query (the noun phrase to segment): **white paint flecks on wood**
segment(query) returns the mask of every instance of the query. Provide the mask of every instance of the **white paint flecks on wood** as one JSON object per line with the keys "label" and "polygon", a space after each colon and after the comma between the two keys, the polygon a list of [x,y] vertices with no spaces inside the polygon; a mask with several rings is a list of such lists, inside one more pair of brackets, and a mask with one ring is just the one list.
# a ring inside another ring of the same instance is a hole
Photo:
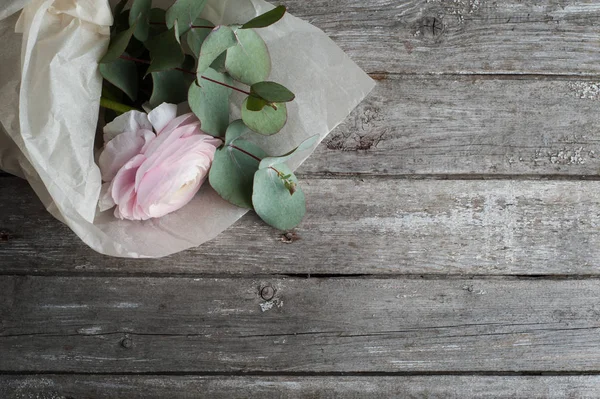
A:
{"label": "white paint flecks on wood", "polygon": [[600,106],[597,100],[597,82],[527,79],[517,80],[470,77],[438,77],[424,78],[384,76],[370,96],[334,131],[300,169],[302,174],[351,173],[374,175],[424,175],[457,176],[537,175],[566,176],[597,175],[600,168],[600,126],[591,115],[596,115]]}

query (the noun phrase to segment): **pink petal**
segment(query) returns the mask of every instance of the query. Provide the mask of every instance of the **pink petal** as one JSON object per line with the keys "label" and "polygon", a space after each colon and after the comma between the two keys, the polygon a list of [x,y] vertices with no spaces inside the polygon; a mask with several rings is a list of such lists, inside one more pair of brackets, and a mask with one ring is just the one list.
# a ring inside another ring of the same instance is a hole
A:
{"label": "pink petal", "polygon": [[145,113],[137,111],[131,111],[119,116],[105,126],[103,131],[104,133],[104,142],[107,143],[122,133],[127,132],[135,132],[142,129],[152,130],[152,125],[148,119],[148,115]]}
{"label": "pink petal", "polygon": [[112,183],[111,188],[111,194],[113,199],[117,205],[117,209],[115,211],[115,215],[120,218],[133,219],[133,208],[135,204],[136,195],[135,190],[135,175],[140,164],[142,164],[145,158],[143,155],[136,155],[119,170]]}
{"label": "pink petal", "polygon": [[163,133],[153,140],[145,147],[143,153],[147,156],[147,160],[140,168],[136,177],[136,190],[138,189],[141,181],[145,173],[157,165],[163,162],[170,157],[176,152],[181,151],[182,148],[186,150],[186,146],[195,144],[195,143],[183,141],[182,137],[194,137],[196,141],[206,141],[208,147],[214,146],[213,153],[221,142],[217,139],[211,136],[201,133],[195,133],[197,130],[196,124],[191,124],[179,128],[169,134]]}
{"label": "pink petal", "polygon": [[148,118],[150,122],[153,126],[157,134],[160,134],[163,129],[173,120],[177,117],[177,105],[164,103],[157,107],[148,114]]}
{"label": "pink petal", "polygon": [[[104,151],[100,155],[98,162],[102,175],[103,181],[110,182],[124,165],[135,156],[139,154],[144,146],[150,138],[148,134],[141,133],[141,135],[137,132],[124,132],[106,144]],[[149,133],[153,136],[152,132]]]}

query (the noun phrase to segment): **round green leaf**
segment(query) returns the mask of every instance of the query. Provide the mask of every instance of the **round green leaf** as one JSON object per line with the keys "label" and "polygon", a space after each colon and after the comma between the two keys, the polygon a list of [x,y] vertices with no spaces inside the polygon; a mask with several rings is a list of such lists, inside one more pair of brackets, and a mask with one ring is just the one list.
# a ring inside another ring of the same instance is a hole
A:
{"label": "round green leaf", "polygon": [[222,198],[235,205],[244,208],[252,209],[252,198],[254,179],[254,175],[258,169],[259,161],[253,157],[262,158],[266,156],[262,149],[256,145],[239,137],[250,130],[240,121],[234,121],[227,131],[226,136],[228,143],[216,152],[214,160],[212,164],[209,176],[209,181],[212,187]]}
{"label": "round green leaf", "polygon": [[104,79],[105,79],[121,90],[133,101],[137,101],[138,89],[138,76],[137,67],[135,63],[131,61],[118,58],[111,63],[99,64],[99,70]]}
{"label": "round green leaf", "polygon": [[146,74],[177,68],[185,61],[185,55],[181,47],[177,33],[177,28],[175,27],[150,39],[146,42],[146,46],[150,52],[151,62]]}
{"label": "round green leaf", "polygon": [[[228,127],[226,131],[225,138],[225,144],[228,145],[245,136],[255,133],[245,125],[241,119],[239,119],[232,122]],[[266,155],[262,156],[256,155],[259,156],[262,160]]]}
{"label": "round green leaf", "polygon": [[264,99],[253,96],[249,96],[247,101],[246,106],[249,111],[261,111],[267,104],[267,103]]}
{"label": "round green leaf", "polygon": [[242,105],[242,118],[244,122],[249,128],[258,133],[265,135],[271,135],[280,131],[285,125],[287,121],[287,108],[285,103],[277,103],[273,105],[278,109],[274,109],[271,105],[266,106],[259,111],[254,111],[248,108],[249,97],[247,98]]}
{"label": "round green leaf", "polygon": [[253,30],[245,29],[239,29],[235,31],[237,37],[238,43],[227,50],[227,56],[225,66],[232,78],[245,84],[250,85],[266,80],[270,74],[271,70],[271,59],[266,45],[262,38]]}
{"label": "round green leaf", "polygon": [[268,102],[290,102],[294,100],[295,96],[292,92],[282,85],[275,82],[266,81],[257,83],[251,86],[251,92],[257,95]]}
{"label": "round green leaf", "polygon": [[129,17],[129,22],[130,26],[136,26],[134,33],[135,37],[142,42],[146,41],[148,38],[150,25],[149,24],[149,15],[152,4],[152,0],[134,0],[130,10]]}
{"label": "round green leaf", "polygon": [[210,33],[203,42],[198,58],[197,74],[202,75],[218,57],[229,48],[237,44],[236,36],[232,29],[226,26],[216,26]]}
{"label": "round green leaf", "polygon": [[223,52],[222,54],[217,57],[210,67],[215,70],[221,73],[227,73],[225,66],[226,57],[227,53]]}
{"label": "round green leaf", "polygon": [[187,34],[187,42],[194,56],[197,57],[200,53],[201,47],[204,41],[211,32],[214,26],[210,21],[198,18],[194,22],[194,26],[209,26],[212,28],[199,28],[191,29]]}
{"label": "round green leaf", "polygon": [[262,28],[267,27],[279,21],[284,15],[286,11],[286,6],[279,6],[253,19],[242,26],[241,29]]}
{"label": "round green leaf", "polygon": [[149,101],[151,107],[156,107],[165,102],[173,104],[178,104],[187,101],[188,89],[190,83],[183,72],[176,70],[169,70],[165,71],[152,73],[153,85],[153,89],[151,97]]}
{"label": "round green leaf", "polygon": [[[205,132],[214,136],[220,137],[224,134],[229,124],[229,99],[232,89],[204,79],[199,79],[189,87],[188,100],[191,109],[201,122],[201,129]],[[228,77],[209,68],[205,71],[204,76],[211,79],[228,84],[232,83]]]}
{"label": "round green leaf", "polygon": [[108,49],[106,53],[102,59],[101,59],[100,63],[109,63],[113,62],[119,58],[125,51],[133,35],[136,26],[134,25],[125,31],[119,33],[113,37],[111,41]]}
{"label": "round green leaf", "polygon": [[[297,226],[302,220],[306,212],[305,196],[301,188],[298,185],[294,194],[292,195],[277,172],[270,168],[258,170],[255,175],[252,200],[255,211],[265,222],[274,227],[281,230],[288,230]],[[291,170],[284,164],[277,164],[273,168],[284,175],[290,175],[289,180],[297,184],[298,180]]]}
{"label": "round green leaf", "polygon": [[114,16],[116,16],[120,15],[123,11],[129,0],[120,0],[115,6],[113,13]]}
{"label": "round green leaf", "polygon": [[178,0],[166,11],[166,21],[168,28],[172,28],[177,20],[177,22],[179,33],[182,35],[190,30],[192,23],[201,13],[205,5],[207,0]]}
{"label": "round green leaf", "polygon": [[130,27],[129,20],[129,10],[123,11],[124,3],[122,0],[115,8],[113,13],[114,17],[114,21],[111,27],[111,36],[119,32],[126,30]]}
{"label": "round green leaf", "polygon": [[165,24],[166,16],[166,10],[159,8],[153,8],[150,10],[149,17],[150,24],[149,31],[149,36],[153,37],[165,32],[169,29]]}

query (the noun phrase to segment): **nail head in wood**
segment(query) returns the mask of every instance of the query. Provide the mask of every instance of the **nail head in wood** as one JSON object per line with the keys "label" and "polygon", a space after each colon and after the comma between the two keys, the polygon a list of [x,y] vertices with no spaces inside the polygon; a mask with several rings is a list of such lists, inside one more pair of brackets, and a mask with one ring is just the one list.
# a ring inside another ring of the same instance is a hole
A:
{"label": "nail head in wood", "polygon": [[261,288],[260,294],[262,299],[266,301],[269,301],[273,299],[275,295],[275,290],[272,286],[268,285]]}
{"label": "nail head in wood", "polygon": [[133,344],[132,340],[129,338],[124,338],[121,342],[121,346],[124,348],[128,349],[132,348]]}

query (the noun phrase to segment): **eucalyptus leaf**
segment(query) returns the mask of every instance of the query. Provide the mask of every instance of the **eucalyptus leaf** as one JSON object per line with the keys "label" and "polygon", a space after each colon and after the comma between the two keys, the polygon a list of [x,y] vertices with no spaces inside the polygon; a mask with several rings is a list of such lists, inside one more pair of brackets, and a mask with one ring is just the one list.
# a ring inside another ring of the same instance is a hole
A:
{"label": "eucalyptus leaf", "polygon": [[150,39],[146,42],[146,46],[150,52],[151,62],[146,74],[177,68],[185,61],[185,55],[179,42],[179,39],[177,35],[177,27],[173,28]]}
{"label": "eucalyptus leaf", "polygon": [[137,67],[135,63],[131,61],[118,58],[114,61],[110,63],[99,64],[99,70],[103,78],[121,90],[133,101],[137,101],[138,89],[138,76]]}
{"label": "eucalyptus leaf", "polygon": [[210,170],[209,179],[210,184],[221,197],[231,203],[239,207],[252,209],[252,197],[254,180],[254,176],[258,169],[259,161],[255,158],[263,158],[267,155],[260,147],[240,137],[251,131],[239,120],[233,122],[227,129],[225,145],[215,153],[215,157]]}
{"label": "eucalyptus leaf", "polygon": [[129,19],[129,10],[126,10],[119,13],[114,13],[114,22],[111,28],[111,37],[118,33],[122,32],[130,28]]}
{"label": "eucalyptus leaf", "polygon": [[115,35],[110,44],[108,49],[106,53],[100,61],[100,63],[109,63],[113,62],[119,58],[125,51],[133,35],[136,26],[135,24],[128,29]]}
{"label": "eucalyptus leaf", "polygon": [[153,89],[151,97],[149,101],[151,107],[156,107],[163,103],[179,104],[187,101],[188,89],[190,83],[183,72],[176,70],[169,70],[165,71],[152,73]]}
{"label": "eucalyptus leaf", "polygon": [[[232,122],[228,127],[226,131],[225,138],[225,145],[234,144],[238,139],[242,139],[246,136],[249,136],[255,133],[245,125],[241,119],[239,119]],[[257,153],[256,155],[262,159],[262,158],[266,157],[266,153],[264,156],[259,156]]]}
{"label": "eucalyptus leaf", "polygon": [[150,25],[149,36],[153,37],[159,34],[163,33],[169,29],[165,24],[166,18],[166,10],[159,8],[153,8],[150,10],[149,17]]}
{"label": "eucalyptus leaf", "polygon": [[197,58],[200,53],[201,47],[204,41],[211,32],[214,26],[210,21],[198,18],[192,23],[197,26],[209,26],[212,28],[199,28],[191,29],[187,34],[187,41],[188,45],[192,51],[193,55]]}
{"label": "eucalyptus leaf", "polygon": [[132,37],[125,51],[127,54],[133,57],[140,57],[146,50],[146,49],[143,43],[138,40],[134,37]]}
{"label": "eucalyptus leaf", "polygon": [[152,4],[152,0],[134,0],[130,9],[129,18],[129,22],[130,26],[135,26],[134,36],[143,43],[148,39],[149,29],[149,15],[151,8]]}
{"label": "eucalyptus leaf", "polygon": [[251,93],[255,94],[268,102],[290,102],[294,100],[295,96],[292,92],[282,85],[275,82],[266,81],[257,83],[251,86]]}
{"label": "eucalyptus leaf", "polygon": [[196,60],[192,55],[186,54],[185,55],[185,60],[181,66],[181,68],[185,70],[190,72],[191,73],[186,73],[186,77],[190,79],[190,83],[194,80],[196,79],[196,75],[193,72],[196,66]]}
{"label": "eucalyptus leaf", "polygon": [[[188,101],[191,109],[201,122],[201,127],[203,131],[216,137],[220,137],[225,133],[229,123],[229,99],[232,89],[210,81],[200,78],[190,86],[188,94]],[[231,80],[225,75],[210,68],[205,71],[204,76],[211,79],[227,84],[232,84]]]}
{"label": "eucalyptus leaf", "polygon": [[249,96],[247,101],[246,106],[249,111],[261,111],[268,103],[264,99],[253,96]]}
{"label": "eucalyptus leaf", "polygon": [[300,187],[296,186],[295,191],[292,196],[289,189],[279,174],[285,175],[292,184],[297,184],[298,180],[291,170],[284,164],[277,164],[272,168],[260,169],[255,173],[252,200],[255,211],[260,216],[263,221],[276,228],[282,230],[288,230],[293,228],[300,224],[306,212],[305,195]]}
{"label": "eucalyptus leaf", "polygon": [[279,21],[283,17],[286,12],[286,6],[279,6],[251,20],[242,26],[241,29],[263,28],[271,25]]}
{"label": "eucalyptus leaf", "polygon": [[125,8],[125,7],[129,1],[130,0],[120,0],[116,5],[112,14],[116,16],[122,13]]}
{"label": "eucalyptus leaf", "polygon": [[271,70],[271,61],[268,49],[264,41],[255,31],[246,29],[237,29],[235,33],[237,37],[238,43],[227,50],[227,56],[225,65],[228,72],[232,78],[245,84],[250,85],[266,80],[270,74]]}
{"label": "eucalyptus leaf", "polygon": [[285,125],[287,121],[287,108],[285,103],[277,103],[272,105],[266,106],[259,111],[252,111],[248,106],[249,98],[247,98],[242,105],[242,118],[245,124],[255,132],[265,135],[271,135],[280,131]]}
{"label": "eucalyptus leaf", "polygon": [[210,67],[215,70],[221,73],[227,73],[227,72],[225,65],[227,52],[224,52],[216,58],[213,62]]}
{"label": "eucalyptus leaf", "polygon": [[202,12],[206,3],[206,0],[178,0],[166,11],[166,21],[168,28],[173,28],[177,20],[179,32],[182,35],[190,30],[193,22]]}
{"label": "eucalyptus leaf", "polygon": [[276,157],[267,157],[262,160],[259,167],[261,169],[265,169],[277,164],[282,164],[286,162],[295,155],[312,149],[319,140],[320,135],[314,135],[304,141],[297,147],[295,149],[284,155]]}
{"label": "eucalyptus leaf", "polygon": [[237,44],[236,36],[232,29],[226,26],[216,26],[210,33],[203,42],[198,58],[198,62],[197,73],[199,76],[203,74],[218,57],[229,48]]}

